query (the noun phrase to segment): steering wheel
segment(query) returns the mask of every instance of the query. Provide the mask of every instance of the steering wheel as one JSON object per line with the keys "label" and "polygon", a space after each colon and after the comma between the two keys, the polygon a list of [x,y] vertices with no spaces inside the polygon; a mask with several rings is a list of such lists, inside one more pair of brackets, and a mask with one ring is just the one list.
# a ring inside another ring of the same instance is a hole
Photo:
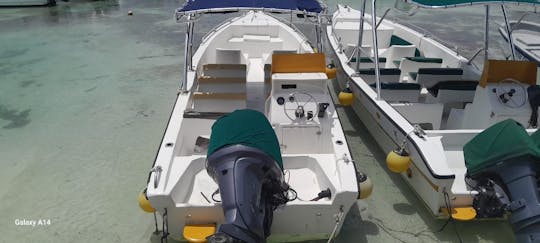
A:
{"label": "steering wheel", "polygon": [[[318,116],[318,103],[314,96],[304,91],[295,91],[288,95],[287,99],[283,105],[284,112],[287,117],[293,122],[300,121],[304,119],[308,121],[313,121],[314,117]],[[306,105],[312,104],[313,108],[312,110],[307,110]],[[291,113],[293,114],[291,117]]]}
{"label": "steering wheel", "polygon": [[[498,82],[498,87],[495,88],[496,92],[497,98],[500,104],[509,108],[519,108],[526,104],[527,99],[527,90],[518,80],[510,78],[502,80]],[[512,86],[503,85],[503,83],[513,83],[517,85],[510,85]],[[517,86],[520,89],[516,89]]]}

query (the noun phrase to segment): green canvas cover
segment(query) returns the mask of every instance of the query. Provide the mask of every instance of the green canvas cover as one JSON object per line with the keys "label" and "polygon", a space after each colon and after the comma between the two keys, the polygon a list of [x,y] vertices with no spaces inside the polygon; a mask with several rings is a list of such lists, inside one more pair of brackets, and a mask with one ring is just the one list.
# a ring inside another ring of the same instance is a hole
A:
{"label": "green canvas cover", "polygon": [[254,110],[246,109],[241,110],[237,110],[220,118],[213,124],[207,156],[209,156],[219,149],[225,146],[239,144],[259,149],[263,151],[273,158],[279,165],[282,170],[283,168],[283,163],[280,150],[280,146],[274,130],[264,114]]}
{"label": "green canvas cover", "polygon": [[533,141],[524,128],[515,121],[511,119],[507,119],[492,126],[482,132],[476,136],[464,146],[463,151],[468,174],[473,175],[485,168],[492,166],[502,161],[513,158],[527,155],[531,156],[540,157],[540,150]]}

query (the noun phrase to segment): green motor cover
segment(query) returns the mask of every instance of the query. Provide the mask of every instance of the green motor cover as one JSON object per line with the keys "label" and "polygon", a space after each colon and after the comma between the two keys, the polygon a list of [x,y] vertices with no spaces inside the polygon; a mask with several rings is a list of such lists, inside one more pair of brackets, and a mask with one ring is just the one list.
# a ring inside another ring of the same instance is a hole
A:
{"label": "green motor cover", "polygon": [[[527,156],[540,157],[540,149],[522,126],[514,120],[508,119],[488,128],[476,136],[463,147],[465,162],[469,175],[474,175],[484,169],[492,166],[504,161],[505,162],[510,159],[523,156]],[[536,140],[540,142],[540,138]],[[536,136],[540,137],[540,134]]]}
{"label": "green motor cover", "polygon": [[274,159],[283,171],[283,163],[281,155],[280,146],[274,130],[264,114],[254,110],[244,109],[242,110],[237,110],[218,119],[213,125],[207,154],[207,158],[220,148],[225,146],[239,144],[259,149],[263,151]]}

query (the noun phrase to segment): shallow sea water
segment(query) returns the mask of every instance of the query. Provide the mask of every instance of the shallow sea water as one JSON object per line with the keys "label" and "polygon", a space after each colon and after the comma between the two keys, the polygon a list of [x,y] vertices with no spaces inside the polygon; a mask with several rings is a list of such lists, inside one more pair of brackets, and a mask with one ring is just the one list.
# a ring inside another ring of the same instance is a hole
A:
{"label": "shallow sea water", "polygon": [[[172,17],[173,9],[183,2],[163,0],[151,1],[75,1],[59,2],[58,6],[47,8],[16,8],[0,9],[0,167],[0,242],[156,242],[152,216],[141,211],[137,204],[137,194],[143,188],[171,110],[182,75],[184,26],[176,24]],[[359,168],[370,175],[375,184],[374,195],[352,209],[336,242],[457,242],[456,229],[465,242],[514,242],[511,229],[506,222],[492,221],[449,224],[443,231],[435,233],[445,221],[434,219],[399,176],[388,172],[384,166],[385,153],[376,146],[366,129],[349,108],[339,108],[346,135]],[[392,11],[389,16],[423,27],[442,39],[458,44],[460,52],[470,57],[483,41],[483,8],[470,7],[454,10],[420,11],[412,17]],[[196,28],[199,37],[218,23],[231,16],[220,15],[198,21]],[[36,220],[49,219],[51,225],[19,226],[14,223],[19,219]],[[491,39],[494,47],[503,46],[494,22],[502,20],[497,16],[492,23]],[[492,55],[499,58],[506,53],[493,50]],[[382,9],[394,3],[386,1],[379,4]],[[351,6],[359,8],[359,1],[348,1]],[[328,6],[335,7],[336,1],[329,1]],[[134,16],[127,16],[127,10],[133,10]],[[520,12],[512,12],[514,18],[519,17]],[[538,15],[532,15],[532,19],[539,20]]]}

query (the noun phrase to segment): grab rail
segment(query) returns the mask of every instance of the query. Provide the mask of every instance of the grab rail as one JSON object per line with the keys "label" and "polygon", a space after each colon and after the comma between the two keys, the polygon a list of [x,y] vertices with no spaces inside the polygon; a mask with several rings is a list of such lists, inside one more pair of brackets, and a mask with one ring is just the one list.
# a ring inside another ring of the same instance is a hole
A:
{"label": "grab rail", "polygon": [[154,172],[156,173],[154,177],[154,189],[158,187],[161,174],[162,170],[162,167],[158,165],[158,166],[155,167],[150,170],[150,173]]}

